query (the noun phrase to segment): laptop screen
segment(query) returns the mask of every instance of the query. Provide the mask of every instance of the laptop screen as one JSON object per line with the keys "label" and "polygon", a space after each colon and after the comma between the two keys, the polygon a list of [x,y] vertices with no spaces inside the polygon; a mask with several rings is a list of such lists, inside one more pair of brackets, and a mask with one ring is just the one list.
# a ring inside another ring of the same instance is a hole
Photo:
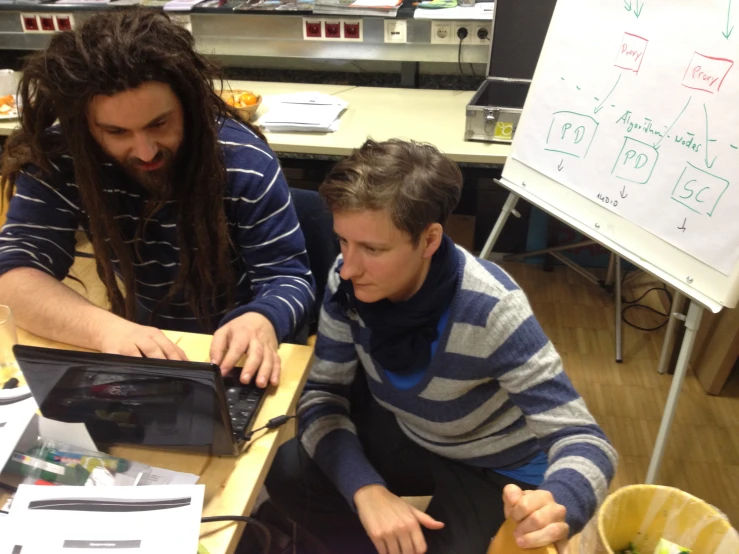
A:
{"label": "laptop screen", "polygon": [[59,421],[84,423],[96,443],[145,445],[150,446],[207,448],[213,446],[213,453],[229,454],[233,447],[223,384],[217,367],[199,363],[149,359],[94,353],[87,353],[22,346],[15,346],[14,353],[43,416]]}

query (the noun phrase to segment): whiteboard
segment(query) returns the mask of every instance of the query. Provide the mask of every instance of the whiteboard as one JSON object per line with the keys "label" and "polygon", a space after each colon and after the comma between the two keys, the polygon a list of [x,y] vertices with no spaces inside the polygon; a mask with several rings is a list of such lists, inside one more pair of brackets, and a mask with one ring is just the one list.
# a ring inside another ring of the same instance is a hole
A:
{"label": "whiteboard", "polygon": [[739,29],[733,31],[734,19],[739,24],[739,0],[733,15],[730,0],[558,0],[503,176],[504,184],[522,196],[663,279],[711,309],[734,306],[739,298],[739,69]]}

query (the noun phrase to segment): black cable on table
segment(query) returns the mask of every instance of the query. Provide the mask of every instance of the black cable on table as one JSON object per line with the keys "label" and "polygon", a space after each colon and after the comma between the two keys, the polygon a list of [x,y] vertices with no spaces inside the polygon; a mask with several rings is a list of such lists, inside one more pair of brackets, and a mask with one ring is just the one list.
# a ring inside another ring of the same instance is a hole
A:
{"label": "black cable on table", "polygon": [[271,533],[265,524],[254,518],[246,516],[237,516],[234,515],[230,516],[213,516],[200,518],[202,523],[221,522],[227,521],[238,522],[242,522],[254,525],[256,527],[263,533],[265,540],[265,545],[263,549],[263,554],[268,554],[271,543]]}
{"label": "black cable on table", "polygon": [[283,415],[270,419],[267,424],[261,427],[244,434],[243,440],[247,442],[251,440],[254,434],[262,430],[267,429],[275,429],[280,427],[290,420],[296,417],[295,415]]}

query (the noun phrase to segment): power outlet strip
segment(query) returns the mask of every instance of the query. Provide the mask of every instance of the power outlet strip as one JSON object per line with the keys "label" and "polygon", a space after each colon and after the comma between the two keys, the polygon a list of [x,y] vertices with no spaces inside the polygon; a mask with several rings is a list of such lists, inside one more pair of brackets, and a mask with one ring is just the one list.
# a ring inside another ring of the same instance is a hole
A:
{"label": "power outlet strip", "polygon": [[360,19],[345,19],[337,17],[318,18],[312,17],[307,18],[303,18],[303,39],[313,41],[327,41],[362,42],[364,37],[363,28],[363,21]]}
{"label": "power outlet strip", "polygon": [[472,45],[490,45],[490,41],[492,36],[492,22],[484,21],[439,21],[432,21],[431,32],[431,44],[458,44],[460,40],[457,32],[461,29],[466,29],[467,35],[462,42],[463,46]]}
{"label": "power outlet strip", "polygon": [[70,14],[61,14],[61,15],[45,13],[41,14],[25,13],[21,13],[20,16],[21,27],[24,33],[39,34],[69,31],[75,28],[74,16]]}

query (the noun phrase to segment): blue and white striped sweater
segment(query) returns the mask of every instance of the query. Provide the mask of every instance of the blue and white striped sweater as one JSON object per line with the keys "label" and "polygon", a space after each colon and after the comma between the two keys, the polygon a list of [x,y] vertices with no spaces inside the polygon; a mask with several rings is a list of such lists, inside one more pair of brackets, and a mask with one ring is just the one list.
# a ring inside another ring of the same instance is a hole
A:
{"label": "blue and white striped sweater", "polygon": [[384,370],[368,355],[369,332],[355,312],[344,313],[332,297],[340,282],[335,269],[331,273],[321,312],[314,364],[299,406],[302,444],[352,505],[354,492],[363,486],[383,482],[364,455],[349,415],[348,389],[360,364],[364,370],[370,389],[378,403],[394,413],[403,432],[417,444],[438,455],[480,467],[505,470],[520,467],[544,450],[550,464],[540,488],[549,491],[567,508],[567,520],[573,533],[580,531],[605,497],[616,466],[617,454],[562,370],[561,360],[534,317],[526,297],[511,278],[495,264],[477,259],[458,247],[460,271],[455,297],[450,307],[449,321],[439,340],[439,346],[423,378],[409,390],[395,389]]}
{"label": "blue and white striped sweater", "polygon": [[[218,133],[228,175],[224,204],[232,242],[239,250],[233,254],[233,266],[237,285],[235,293],[237,307],[229,313],[213,313],[214,324],[222,324],[248,311],[260,312],[273,323],[280,341],[287,339],[306,321],[314,303],[314,281],[309,269],[305,243],[277,157],[265,143],[239,121],[227,120]],[[28,166],[16,182],[16,193],[10,204],[6,224],[0,233],[0,275],[16,267],[31,267],[42,270],[60,280],[66,276],[74,260],[75,232],[87,229],[87,216],[82,209],[71,157],[64,155],[52,161],[57,171],[54,175],[42,175],[38,168]],[[105,164],[103,189],[117,205],[116,216],[126,242],[137,247],[142,259],[135,262],[135,274],[141,319],[146,322],[151,311],[167,293],[179,270],[180,256],[176,225],[176,205],[171,201],[148,222],[143,237],[134,236],[146,201],[146,192],[115,164]],[[159,310],[152,324],[161,328],[197,332],[202,330],[183,297],[179,294],[166,310]]]}

